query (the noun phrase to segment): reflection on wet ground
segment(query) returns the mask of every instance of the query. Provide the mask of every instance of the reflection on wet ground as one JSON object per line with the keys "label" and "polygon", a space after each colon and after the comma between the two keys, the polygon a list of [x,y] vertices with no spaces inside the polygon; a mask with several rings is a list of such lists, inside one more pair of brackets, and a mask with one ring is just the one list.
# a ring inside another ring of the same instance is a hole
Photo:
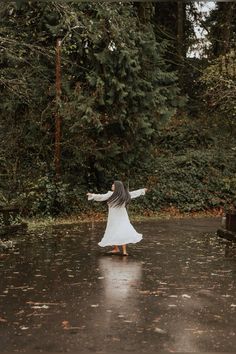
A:
{"label": "reflection on wet ground", "polygon": [[0,323],[1,329],[0,352],[14,351],[83,352],[109,353],[116,352],[154,352],[158,351],[175,352],[234,352],[236,347],[235,329],[236,325],[235,313],[236,309],[235,288],[235,247],[217,238],[215,233],[220,223],[219,219],[194,219],[189,220],[155,221],[136,223],[136,229],[144,234],[144,239],[139,243],[128,248],[130,257],[104,256],[104,250],[98,246],[105,225],[101,223],[58,226],[42,229],[29,233],[16,244],[15,249],[1,254],[0,281],[0,296],[1,306]]}

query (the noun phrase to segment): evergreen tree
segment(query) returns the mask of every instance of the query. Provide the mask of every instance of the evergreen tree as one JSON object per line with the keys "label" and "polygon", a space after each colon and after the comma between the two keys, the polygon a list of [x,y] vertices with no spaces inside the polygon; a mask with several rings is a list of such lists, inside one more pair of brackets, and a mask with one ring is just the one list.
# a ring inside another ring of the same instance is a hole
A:
{"label": "evergreen tree", "polygon": [[[84,27],[84,32],[75,31],[69,41],[67,51],[70,58],[77,58],[78,68],[72,67],[71,75],[74,79],[70,86],[75,88],[73,98],[74,100],[64,105],[65,111],[63,115],[73,123],[68,131],[73,132],[69,139],[77,139],[82,130],[90,134],[80,138],[84,141],[89,141],[89,145],[85,147],[84,155],[88,156],[89,166],[93,166],[93,174],[99,175],[98,171],[108,171],[112,167],[118,167],[115,173],[122,170],[124,174],[133,166],[141,166],[143,161],[147,159],[149,152],[147,148],[156,134],[159,124],[173,116],[180,102],[175,73],[169,71],[163,58],[165,51],[165,43],[157,43],[152,27],[150,23],[140,28],[132,5],[122,4],[91,5],[86,3],[82,9],[91,15],[86,18],[87,23]],[[112,169],[111,174],[115,174]]]}
{"label": "evergreen tree", "polygon": [[[173,70],[177,70],[180,87],[185,94],[188,93],[189,83],[189,73],[192,69],[189,68],[189,64],[187,56],[187,53],[194,40],[194,25],[191,19],[192,13],[196,11],[195,4],[181,1],[168,1],[166,2],[158,2],[154,3],[154,11],[153,22],[156,35],[156,38],[164,39],[168,44],[166,54],[166,59],[170,64]],[[185,81],[187,81],[188,85],[185,85]]]}
{"label": "evergreen tree", "polygon": [[183,101],[179,94],[176,73],[165,63],[166,41],[156,39],[152,23],[148,21],[141,25],[134,5],[130,3],[97,3],[31,2],[26,0],[15,3],[8,1],[1,5],[0,40],[2,49],[0,55],[1,75],[0,90],[2,99],[0,104],[1,128],[1,168],[5,177],[11,184],[15,181],[15,190],[19,189],[24,190],[26,184],[32,180],[37,187],[37,179],[48,174],[53,174],[54,166],[54,116],[57,109],[55,98],[55,46],[57,38],[62,39],[62,92],[59,104],[62,121],[62,157],[63,171],[62,178],[71,185],[76,184],[103,186],[112,178],[123,178],[143,170],[150,161],[154,142],[160,125],[172,117]]}
{"label": "evergreen tree", "polygon": [[208,53],[209,58],[216,58],[220,56],[228,53],[233,46],[235,49],[236,23],[236,2],[218,2],[214,10],[212,10],[210,15],[207,19],[205,25],[209,29],[208,34],[208,39],[211,44],[209,48]]}

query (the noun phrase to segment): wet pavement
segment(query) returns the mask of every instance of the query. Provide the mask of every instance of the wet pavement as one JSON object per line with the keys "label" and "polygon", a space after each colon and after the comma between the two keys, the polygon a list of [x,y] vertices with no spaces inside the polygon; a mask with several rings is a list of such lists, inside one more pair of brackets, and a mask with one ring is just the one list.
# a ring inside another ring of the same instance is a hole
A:
{"label": "wet pavement", "polygon": [[100,240],[105,227],[105,223],[68,225],[49,227],[32,231],[20,239],[13,250],[0,252],[0,301],[1,305],[0,322],[0,352],[63,352],[92,353],[148,353],[161,351],[166,352],[235,352],[236,344],[236,300],[235,296],[236,262],[235,246],[218,238],[215,233],[220,224],[220,219],[189,219],[182,220],[139,222],[134,223],[137,230],[143,234],[144,238],[140,243],[128,247],[130,257],[106,256],[103,249],[96,245]]}

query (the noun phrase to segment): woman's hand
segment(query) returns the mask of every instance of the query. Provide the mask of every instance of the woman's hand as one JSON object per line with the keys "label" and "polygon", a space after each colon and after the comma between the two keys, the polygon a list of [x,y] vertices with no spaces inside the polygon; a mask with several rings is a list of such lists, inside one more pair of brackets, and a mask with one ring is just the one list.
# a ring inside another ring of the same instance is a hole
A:
{"label": "woman's hand", "polygon": [[147,192],[149,190],[146,188],[144,188],[145,192]]}
{"label": "woman's hand", "polygon": [[92,193],[87,192],[89,193],[85,194],[88,196],[92,196]]}

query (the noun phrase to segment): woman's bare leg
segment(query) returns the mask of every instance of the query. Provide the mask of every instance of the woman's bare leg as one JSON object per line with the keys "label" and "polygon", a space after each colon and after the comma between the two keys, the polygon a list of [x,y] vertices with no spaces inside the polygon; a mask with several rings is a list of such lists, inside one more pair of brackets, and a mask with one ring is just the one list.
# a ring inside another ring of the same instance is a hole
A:
{"label": "woman's bare leg", "polygon": [[122,245],[123,256],[124,255],[128,255],[127,251],[126,244]]}
{"label": "woman's bare leg", "polygon": [[114,245],[114,249],[108,253],[119,253],[120,251],[118,246],[116,245]]}

